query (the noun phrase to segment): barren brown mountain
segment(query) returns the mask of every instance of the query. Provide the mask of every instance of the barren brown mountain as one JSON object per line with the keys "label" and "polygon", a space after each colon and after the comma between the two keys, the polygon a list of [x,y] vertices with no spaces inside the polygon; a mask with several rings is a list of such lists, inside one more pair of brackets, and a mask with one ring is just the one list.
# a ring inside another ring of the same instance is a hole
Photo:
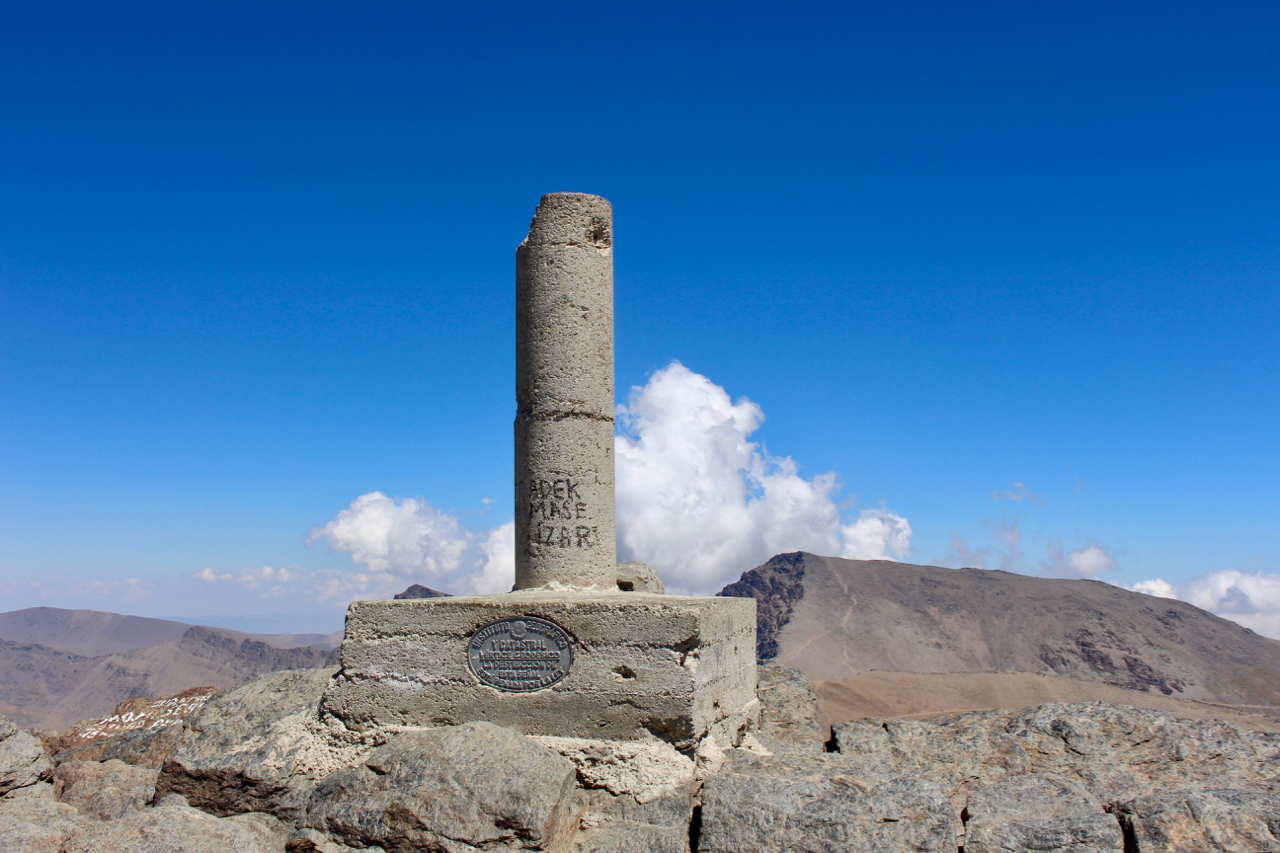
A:
{"label": "barren brown mountain", "polygon": [[[187,622],[135,616],[85,609],[74,610],[46,607],[35,607],[0,613],[0,639],[23,644],[36,644],[80,655],[96,656],[145,648],[178,638],[195,625]],[[327,649],[338,648],[343,632],[295,634],[255,634],[223,628],[209,628],[217,633],[241,639],[257,640],[271,646],[284,649],[305,646]]]}
{"label": "barren brown mountain", "polygon": [[326,666],[336,661],[337,651],[306,647],[278,648],[254,639],[243,639],[233,633],[195,626],[189,627],[176,639],[169,639],[152,646],[92,657],[38,644],[0,640],[0,714],[23,726],[58,730],[76,721],[109,715],[119,702],[136,697],[154,698],[201,685],[226,689],[240,685],[265,672]]}
{"label": "barren brown mountain", "polygon": [[0,640],[27,644],[34,643],[78,655],[94,656],[134,650],[177,639],[192,626],[180,622],[91,610],[72,610],[44,607],[35,607],[0,613]]}
{"label": "barren brown mountain", "polygon": [[801,552],[777,556],[722,590],[721,595],[756,597],[758,604],[758,655],[761,661],[800,669],[816,683],[829,701],[862,696],[870,710],[897,715],[1008,706],[1014,696],[997,697],[1014,683],[989,679],[989,700],[976,682],[952,678],[908,679],[918,689],[952,690],[952,697],[922,696],[914,703],[901,697],[877,709],[876,691],[888,692],[884,677],[870,678],[872,672],[931,674],[1016,672],[1037,674],[1046,680],[1026,683],[1029,690],[1081,696],[1093,684],[1124,688],[1129,694],[1228,705],[1271,713],[1280,705],[1280,643],[1186,603],[1133,592],[1098,581],[1047,579],[979,569],[950,569],[882,561],[864,561],[822,557]]}

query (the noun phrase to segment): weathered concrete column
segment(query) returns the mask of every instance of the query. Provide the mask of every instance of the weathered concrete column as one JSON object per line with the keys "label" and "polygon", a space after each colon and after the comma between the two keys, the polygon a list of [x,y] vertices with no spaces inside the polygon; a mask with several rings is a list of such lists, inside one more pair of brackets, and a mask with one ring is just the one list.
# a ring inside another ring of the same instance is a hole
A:
{"label": "weathered concrete column", "polygon": [[614,418],[611,206],[603,198],[578,194],[550,194],[542,198],[527,238],[517,251],[516,589],[507,594],[353,602],[348,611],[339,672],[324,693],[322,708],[355,731],[392,727],[436,727],[485,720],[529,734],[582,739],[581,749],[598,753],[600,740],[659,740],[691,757],[704,745],[735,746],[760,715],[756,691],[756,601],[751,598],[668,596],[638,589],[618,575],[614,513]]}
{"label": "weathered concrete column", "polygon": [[516,589],[528,589],[555,581],[567,585],[616,589],[616,554],[614,479],[614,408],[612,212],[610,203],[597,195],[556,193],[543,196],[524,242],[517,248],[517,414],[515,422],[515,457]]}

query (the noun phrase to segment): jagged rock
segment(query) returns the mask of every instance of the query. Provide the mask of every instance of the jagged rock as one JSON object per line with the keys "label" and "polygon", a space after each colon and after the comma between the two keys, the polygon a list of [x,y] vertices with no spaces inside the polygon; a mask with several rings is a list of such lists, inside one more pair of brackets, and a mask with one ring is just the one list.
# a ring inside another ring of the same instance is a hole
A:
{"label": "jagged rock", "polygon": [[79,746],[59,751],[54,757],[56,762],[73,761],[105,761],[113,759],[132,765],[158,769],[166,762],[183,735],[183,726],[179,724],[163,728],[130,730]]}
{"label": "jagged rock", "polygon": [[1130,853],[1220,853],[1224,851],[1280,851],[1280,794],[1225,788],[1200,788],[1171,793],[1162,793],[1136,799],[1121,805],[1118,811]]}
{"label": "jagged rock", "polygon": [[584,791],[585,812],[581,820],[581,829],[573,847],[574,853],[687,853],[692,807],[691,789],[680,796],[668,796],[641,803],[631,796],[614,796],[603,790]]}
{"label": "jagged rock", "polygon": [[1240,730],[1229,724],[1213,721],[1180,721],[1156,711],[1093,702],[1071,704],[1051,703],[1026,709],[943,716],[926,722],[859,720],[834,726],[833,735],[840,754],[856,759],[860,776],[869,781],[907,774],[934,781],[951,793],[1032,772],[1051,773],[1078,780],[1105,806],[1151,792],[1209,784],[1264,790],[1276,772],[1280,740],[1273,735]]}
{"label": "jagged rock", "polygon": [[60,853],[102,853],[106,851],[135,851],[146,853],[280,853],[291,836],[279,820],[265,814],[248,814],[219,818],[185,805],[179,797],[169,797],[155,807],[132,813],[117,820],[83,823],[64,844]]}
{"label": "jagged rock", "polygon": [[87,824],[74,807],[54,800],[39,798],[0,798],[0,849],[8,853],[62,853],[66,841],[75,832]]}
{"label": "jagged rock", "polygon": [[307,824],[355,846],[378,845],[393,853],[408,853],[419,849],[461,851],[512,843],[519,847],[546,850],[564,850],[572,840],[577,820],[574,766],[568,760],[516,732],[487,723],[470,723],[460,726],[405,732],[366,756],[360,765],[332,773],[315,789],[308,811]]}
{"label": "jagged rock", "polygon": [[1022,853],[1027,850],[1078,853],[1121,853],[1124,848],[1120,827],[1115,816],[1104,812],[1101,803],[1078,782],[1055,775],[1033,773],[1005,780],[970,792],[964,809],[965,833],[961,846],[966,853]]}
{"label": "jagged rock", "polygon": [[849,757],[859,777],[870,784],[905,775],[928,779],[953,792],[965,779],[974,784],[987,784],[1032,771],[1031,760],[1024,746],[1003,728],[1001,721],[979,713],[938,718],[930,721],[884,720],[857,720],[833,726],[833,739],[841,755]]}
{"label": "jagged rock", "polygon": [[74,806],[83,814],[102,820],[112,820],[141,809],[154,797],[158,770],[153,768],[135,767],[116,760],[104,762],[73,761],[61,763],[54,771],[55,789],[59,800]]}
{"label": "jagged rock", "polygon": [[[0,721],[0,756],[16,757],[16,771],[0,763],[0,778],[24,780],[0,799],[0,851],[70,853],[93,850],[349,853],[356,849],[388,853],[544,850],[568,853],[684,853],[692,839],[698,853],[841,850],[991,853],[1119,853],[1253,853],[1280,848],[1280,734],[1251,732],[1218,722],[1179,721],[1164,713],[1098,703],[1044,705],[1026,709],[945,716],[928,721],[862,720],[835,726],[832,753],[823,752],[816,701],[807,679],[792,670],[760,669],[761,726],[755,747],[688,756],[649,749],[643,742],[615,744],[528,737],[487,723],[407,732],[352,733],[318,716],[319,699],[332,671],[279,672],[217,697],[179,727],[122,734],[59,754],[51,785],[48,759],[32,736]],[[83,750],[151,755],[178,742],[161,771],[108,761],[71,760]],[[144,807],[151,779],[156,781],[155,808]],[[704,780],[698,809],[695,778]]]}
{"label": "jagged rock", "polygon": [[695,779],[695,762],[667,742],[654,739],[630,741],[603,741],[535,735],[532,739],[565,757],[574,764],[580,784],[586,789],[604,789],[615,795],[630,795],[638,802],[645,803],[663,796],[683,795],[687,798]]}
{"label": "jagged rock", "polygon": [[14,800],[24,798],[31,798],[56,800],[57,797],[53,782],[40,781],[35,784],[15,789],[6,794],[4,799]]}
{"label": "jagged rock", "polygon": [[656,570],[647,564],[637,561],[617,564],[616,577],[618,590],[632,592],[641,592],[653,594],[664,594],[665,590],[664,585]]}
{"label": "jagged rock", "polygon": [[181,740],[162,767],[156,786],[157,799],[172,792],[182,794],[191,805],[218,816],[262,810],[290,821],[301,816],[317,780],[346,762],[323,739],[318,714],[319,698],[334,671],[330,669],[275,672],[216,697],[185,722]]}
{"label": "jagged rock", "polygon": [[761,724],[757,739],[769,750],[788,749],[817,754],[826,751],[823,741],[818,699],[808,678],[798,670],[780,667],[760,666],[757,670],[757,695],[761,705]]}
{"label": "jagged rock", "polygon": [[[284,849],[286,853],[357,853],[357,848],[351,848],[310,827],[303,827],[292,830]],[[384,849],[375,845],[367,848],[360,848],[358,853],[385,853]]]}
{"label": "jagged rock", "polygon": [[216,687],[195,687],[155,700],[138,697],[127,699],[118,705],[113,715],[77,723],[46,744],[53,753],[79,749],[133,731],[158,731],[172,728],[200,709],[218,691]]}
{"label": "jagged rock", "polygon": [[829,851],[846,850],[955,852],[958,822],[947,797],[937,784],[917,778],[897,777],[872,786],[850,775],[850,762],[821,756],[762,757],[734,749],[721,772],[703,782],[699,853],[753,853],[764,850]]}
{"label": "jagged rock", "polygon": [[0,716],[0,797],[15,789],[30,786],[50,778],[52,771],[52,762],[45,751],[41,741],[26,731],[19,730],[9,719]]}

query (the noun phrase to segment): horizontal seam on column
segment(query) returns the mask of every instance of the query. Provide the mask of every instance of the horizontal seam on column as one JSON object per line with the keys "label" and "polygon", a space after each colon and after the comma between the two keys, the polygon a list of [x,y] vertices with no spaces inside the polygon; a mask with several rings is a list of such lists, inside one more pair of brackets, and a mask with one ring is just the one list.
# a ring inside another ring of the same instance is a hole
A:
{"label": "horizontal seam on column", "polygon": [[581,412],[564,412],[544,414],[539,414],[523,411],[519,411],[516,416],[541,421],[554,421],[576,419],[584,419],[612,423],[616,422],[615,416]]}
{"label": "horizontal seam on column", "polygon": [[527,243],[518,248],[542,247],[551,246],[574,246],[598,249],[612,249],[612,244],[600,244],[589,242],[555,241],[549,241],[545,242]]}

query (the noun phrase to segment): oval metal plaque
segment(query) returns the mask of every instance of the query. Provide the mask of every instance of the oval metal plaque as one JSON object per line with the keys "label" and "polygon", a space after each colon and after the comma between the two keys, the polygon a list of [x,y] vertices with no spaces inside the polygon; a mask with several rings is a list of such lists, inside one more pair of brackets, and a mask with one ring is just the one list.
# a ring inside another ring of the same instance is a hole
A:
{"label": "oval metal plaque", "polygon": [[568,674],[573,658],[570,636],[562,628],[546,619],[524,616],[504,618],[484,625],[473,634],[468,644],[468,662],[472,671],[480,681],[497,689],[510,692],[528,692],[550,687]]}

